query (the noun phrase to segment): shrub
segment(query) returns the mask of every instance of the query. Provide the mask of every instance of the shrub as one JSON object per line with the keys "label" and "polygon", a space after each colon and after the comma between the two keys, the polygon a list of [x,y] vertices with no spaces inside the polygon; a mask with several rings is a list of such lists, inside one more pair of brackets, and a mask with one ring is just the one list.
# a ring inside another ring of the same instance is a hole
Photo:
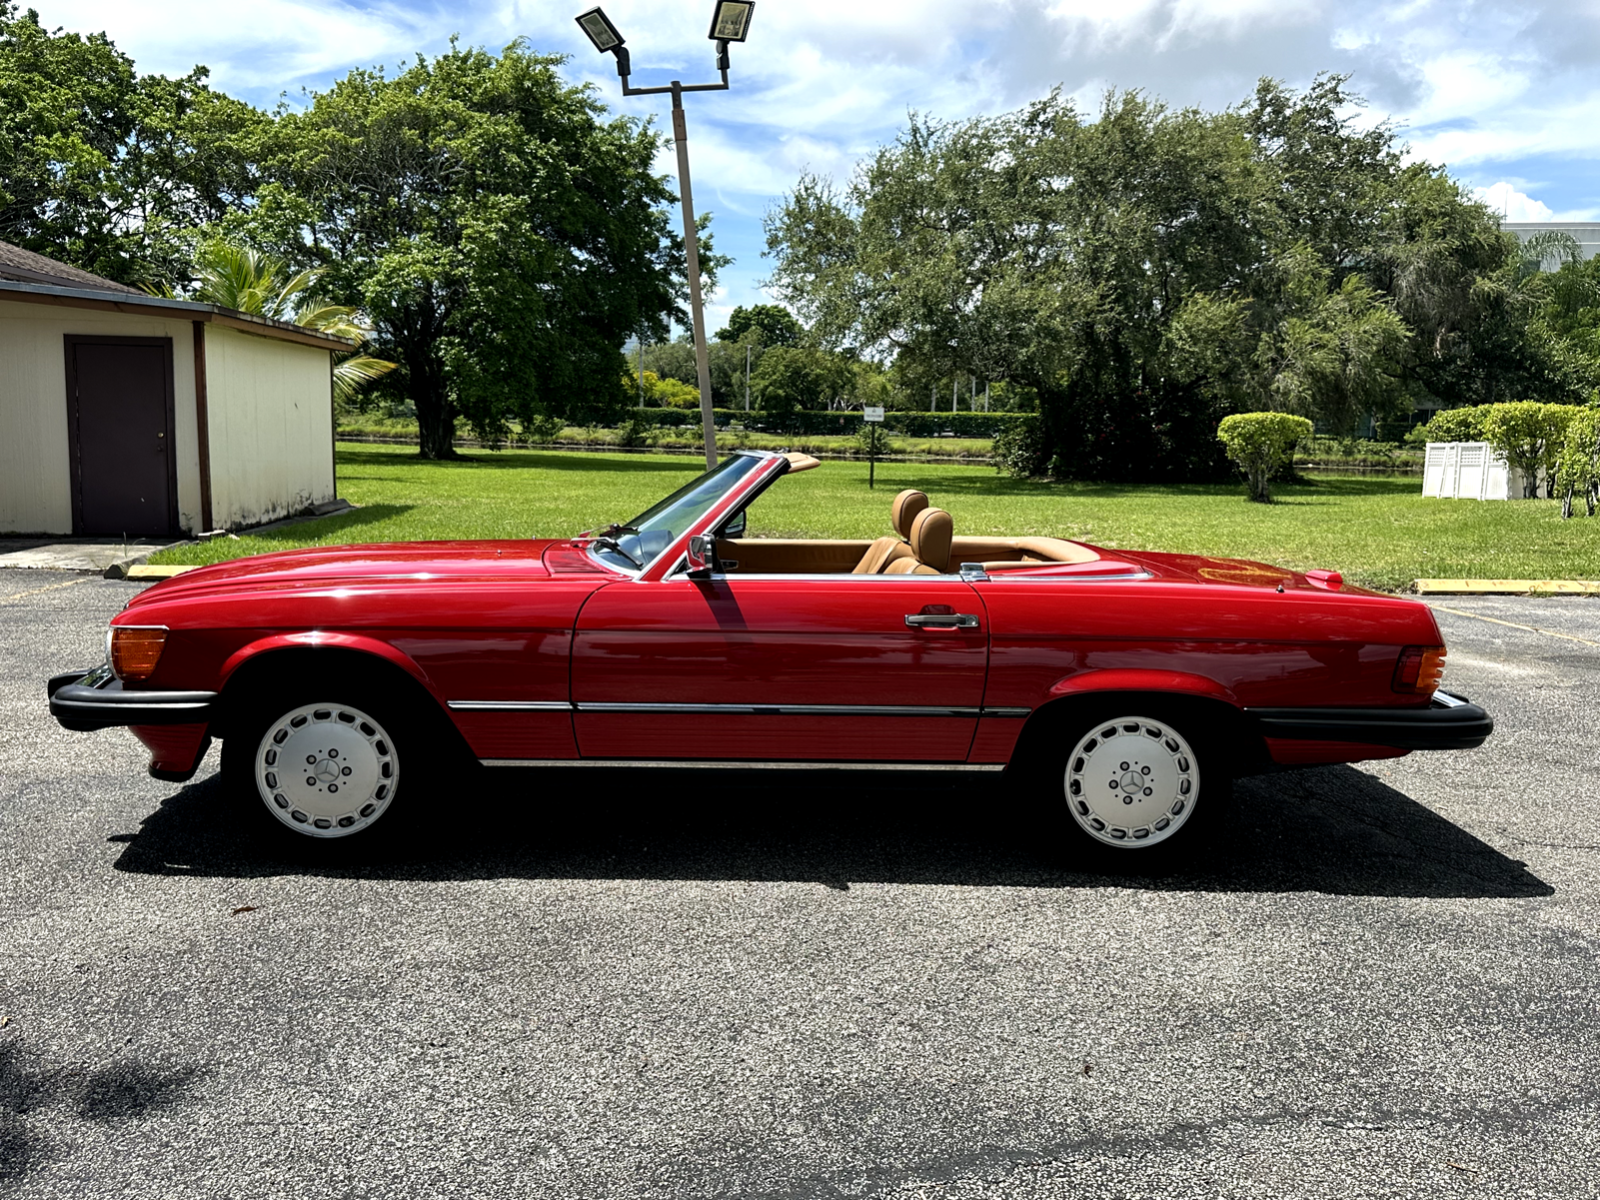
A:
{"label": "shrub", "polygon": [[992,461],[997,469],[1016,478],[1027,478],[1045,473],[1047,466],[1044,433],[1040,419],[1032,415],[1025,415],[1013,421],[993,437]]}
{"label": "shrub", "polygon": [[1270,502],[1269,480],[1285,461],[1291,460],[1296,444],[1312,434],[1312,422],[1305,418],[1279,412],[1250,412],[1231,415],[1223,419],[1218,429],[1218,438],[1223,443],[1229,458],[1243,470],[1246,476],[1250,501]]}
{"label": "shrub", "polygon": [[854,440],[862,455],[881,457],[893,451],[893,443],[881,423],[871,423],[861,422],[854,435]]}
{"label": "shrub", "polygon": [[1437,442],[1475,442],[1488,441],[1483,423],[1493,405],[1479,405],[1438,411],[1426,425],[1426,441]]}
{"label": "shrub", "polygon": [[617,443],[623,447],[633,448],[653,445],[659,435],[657,427],[642,417],[642,410],[635,410],[618,427]]}
{"label": "shrub", "polygon": [[562,417],[546,415],[525,420],[521,423],[521,442],[537,443],[553,441],[565,427],[566,423]]}
{"label": "shrub", "polygon": [[1580,411],[1569,405],[1528,402],[1517,402],[1487,406],[1488,411],[1482,423],[1485,441],[1506,457],[1508,465],[1523,472],[1525,479],[1525,498],[1536,498],[1539,473],[1543,473],[1547,483],[1546,496],[1554,496],[1558,458],[1574,414]]}
{"label": "shrub", "polygon": [[1560,449],[1556,477],[1556,490],[1562,499],[1562,518],[1572,517],[1574,496],[1579,493],[1583,495],[1588,516],[1594,517],[1600,497],[1600,408],[1593,405],[1575,411],[1569,421]]}

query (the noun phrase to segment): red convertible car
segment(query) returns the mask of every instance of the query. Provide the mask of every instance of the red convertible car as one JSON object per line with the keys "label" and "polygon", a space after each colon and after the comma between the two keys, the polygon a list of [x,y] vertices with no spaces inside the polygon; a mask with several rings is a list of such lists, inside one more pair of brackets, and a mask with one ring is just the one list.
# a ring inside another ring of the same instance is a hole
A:
{"label": "red convertible car", "polygon": [[1484,710],[1438,689],[1445,649],[1427,606],[1345,585],[1338,574],[1187,555],[1109,550],[1049,537],[968,537],[919,491],[894,499],[891,535],[872,541],[752,538],[749,509],[767,489],[818,463],[805,455],[740,452],[625,524],[567,539],[359,545],[285,552],[201,568],[143,591],[110,623],[107,663],[49,681],[51,713],[73,731],[126,725],[151,749],[157,779],[185,781],[218,736],[227,786],[294,834],[336,840],[367,830],[398,805],[417,814],[463,803],[458,787],[432,781],[439,766],[473,759],[487,767],[699,763],[1007,770],[1028,785],[1068,836],[1119,852],[1194,843],[1240,773],[1480,746],[1494,727]]}

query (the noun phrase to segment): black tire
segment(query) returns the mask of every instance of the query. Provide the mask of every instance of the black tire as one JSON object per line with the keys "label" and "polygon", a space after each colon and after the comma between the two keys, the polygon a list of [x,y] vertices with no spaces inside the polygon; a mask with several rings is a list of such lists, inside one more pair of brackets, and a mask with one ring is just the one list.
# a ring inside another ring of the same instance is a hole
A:
{"label": "black tire", "polygon": [[1034,741],[1026,777],[1035,807],[1053,840],[1075,864],[1099,870],[1159,872],[1190,864],[1213,850],[1231,807],[1233,770],[1226,724],[1204,708],[1148,697],[1121,694],[1077,703],[1058,714]]}
{"label": "black tire", "polygon": [[373,685],[338,683],[325,687],[312,684],[294,688],[276,687],[253,699],[233,718],[222,752],[223,783],[235,801],[257,814],[260,824],[299,844],[342,845],[355,838],[368,843],[373,830],[395,831],[397,805],[403,815],[406,797],[423,792],[434,769],[425,722],[403,701]]}

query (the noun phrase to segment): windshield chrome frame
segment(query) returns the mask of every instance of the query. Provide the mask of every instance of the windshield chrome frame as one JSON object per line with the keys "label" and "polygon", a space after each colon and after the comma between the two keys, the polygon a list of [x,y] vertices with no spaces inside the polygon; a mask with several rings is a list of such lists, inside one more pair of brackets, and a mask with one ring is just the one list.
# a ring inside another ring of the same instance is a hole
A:
{"label": "windshield chrome frame", "polygon": [[729,459],[739,457],[767,460],[767,464],[748,473],[705,513],[655,556],[636,569],[612,562],[600,556],[595,539],[574,539],[587,542],[584,548],[589,560],[605,570],[633,582],[654,582],[666,577],[681,564],[685,556],[689,538],[714,526],[737,509],[729,506],[731,501],[743,500],[753,487],[764,486],[774,478],[773,464],[779,464],[778,475],[788,466],[784,455],[772,451],[752,450],[738,450],[729,455]]}

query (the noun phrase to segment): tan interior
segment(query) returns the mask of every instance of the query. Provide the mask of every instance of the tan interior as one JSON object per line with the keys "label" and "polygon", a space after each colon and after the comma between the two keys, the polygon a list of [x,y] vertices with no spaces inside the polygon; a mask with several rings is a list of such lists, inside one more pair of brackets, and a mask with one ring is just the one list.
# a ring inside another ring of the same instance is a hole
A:
{"label": "tan interior", "polygon": [[[874,543],[861,540],[828,540],[747,538],[717,540],[718,556],[731,573],[758,574],[851,574]],[[952,537],[945,572],[953,572],[965,563],[977,563],[990,570],[1030,563],[1076,563],[1096,561],[1099,556],[1085,547],[1056,538],[996,539]],[[917,563],[903,543],[901,558],[909,565],[896,572],[892,561],[884,573],[905,573]]]}
{"label": "tan interior", "polygon": [[953,519],[942,509],[928,508],[918,514],[912,524],[909,542],[911,555],[891,563],[884,571],[888,574],[945,574],[949,568],[953,529]]}
{"label": "tan interior", "polygon": [[826,573],[849,574],[873,544],[863,540],[825,540],[745,538],[741,539],[717,539],[717,554],[726,571],[743,574],[817,574]]}
{"label": "tan interior", "polygon": [[1062,539],[1046,537],[1029,537],[1005,539],[969,537],[953,537],[950,558],[954,564],[973,563],[999,568],[1020,563],[1078,563],[1098,561],[1100,556],[1088,547]]}
{"label": "tan interior", "polygon": [[943,510],[930,507],[926,494],[913,488],[898,493],[891,505],[891,523],[901,536],[873,540],[777,539],[756,538],[717,539],[717,554],[727,572],[747,574],[947,574],[970,562],[988,569],[1034,563],[1079,563],[1097,561],[1099,556],[1087,547],[1061,539],[1045,537],[1001,538],[955,537],[952,516]]}
{"label": "tan interior", "polygon": [[917,516],[928,508],[929,502],[925,493],[915,489],[906,489],[897,495],[891,505],[891,524],[899,533],[899,537],[887,537],[876,539],[854,567],[852,574],[872,574],[885,573],[893,562],[911,555],[909,540],[913,522]]}
{"label": "tan interior", "polygon": [[930,500],[924,492],[914,489],[906,489],[897,495],[891,505],[891,524],[903,540],[910,541],[912,524],[916,517],[930,506]]}

